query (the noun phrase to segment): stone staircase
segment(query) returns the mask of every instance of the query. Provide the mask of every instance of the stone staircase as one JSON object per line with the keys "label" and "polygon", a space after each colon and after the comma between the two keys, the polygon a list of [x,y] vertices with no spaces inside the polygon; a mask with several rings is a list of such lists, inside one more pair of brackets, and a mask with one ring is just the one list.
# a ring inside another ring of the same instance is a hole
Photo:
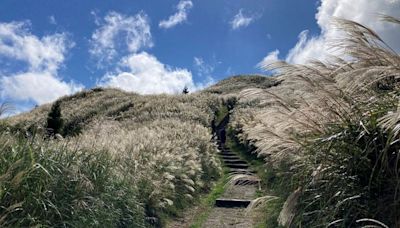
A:
{"label": "stone staircase", "polygon": [[254,225],[251,217],[244,212],[246,208],[256,196],[256,192],[260,185],[260,180],[255,176],[256,172],[252,170],[249,164],[224,144],[221,140],[221,136],[218,132],[225,128],[229,120],[229,116],[227,116],[217,128],[217,141],[220,154],[219,154],[224,166],[229,169],[229,173],[233,178],[237,175],[240,175],[240,178],[233,182],[225,191],[220,198],[217,199],[213,208],[208,218],[202,227],[207,228],[244,227],[248,228]]}

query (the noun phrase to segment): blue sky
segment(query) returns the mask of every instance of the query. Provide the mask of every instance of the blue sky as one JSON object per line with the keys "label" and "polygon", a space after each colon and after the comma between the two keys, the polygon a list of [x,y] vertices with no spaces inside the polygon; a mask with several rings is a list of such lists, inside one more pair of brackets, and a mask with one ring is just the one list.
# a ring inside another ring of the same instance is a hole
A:
{"label": "blue sky", "polygon": [[[349,5],[349,0],[216,0],[115,0],[93,1],[71,0],[67,1],[53,0],[1,0],[0,7],[0,100],[7,100],[15,104],[18,110],[26,110],[37,104],[47,103],[63,95],[70,94],[85,88],[91,88],[99,85],[119,88],[144,94],[155,93],[177,93],[186,85],[192,90],[196,90],[232,75],[263,73],[256,65],[262,61],[266,62],[281,59],[296,63],[303,63],[307,57],[318,57],[320,51],[317,47],[323,44],[326,23],[324,19],[329,16],[337,16],[361,18],[369,13],[360,6],[367,5],[373,10],[397,14],[400,10],[397,0],[382,0],[378,5],[364,0],[355,0],[352,5],[360,5],[354,10],[344,8]],[[389,33],[383,29],[384,35]],[[374,26],[379,29],[384,27]]]}

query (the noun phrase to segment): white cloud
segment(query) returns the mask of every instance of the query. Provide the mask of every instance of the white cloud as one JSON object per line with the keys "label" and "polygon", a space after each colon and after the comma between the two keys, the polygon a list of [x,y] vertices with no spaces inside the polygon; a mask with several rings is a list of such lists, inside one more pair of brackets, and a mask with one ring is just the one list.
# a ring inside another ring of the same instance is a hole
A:
{"label": "white cloud", "polygon": [[67,35],[63,33],[58,33],[40,38],[31,34],[29,30],[30,23],[27,21],[23,22],[0,23],[0,58],[3,58],[4,67],[8,67],[7,63],[11,63],[19,61],[27,66],[27,70],[22,72],[13,68],[7,71],[12,72],[6,75],[2,74],[0,77],[1,98],[5,99],[9,99],[17,101],[32,101],[41,104],[52,101],[61,96],[70,94],[82,88],[82,86],[65,82],[57,76],[57,72],[64,61],[67,51],[73,46],[72,42],[68,40]]}
{"label": "white cloud", "polygon": [[295,63],[304,63],[311,59],[320,59],[327,54],[333,54],[331,49],[327,49],[327,41],[338,36],[338,32],[330,28],[331,24],[330,23],[332,17],[337,17],[355,21],[364,25],[372,29],[378,33],[384,41],[388,43],[393,49],[399,52],[400,50],[400,42],[398,42],[400,35],[400,31],[398,26],[388,24],[379,20],[378,14],[385,14],[396,17],[400,17],[400,0],[382,0],[378,1],[364,0],[321,0],[321,4],[316,15],[316,19],[318,24],[321,29],[321,35],[314,37],[308,37],[306,31],[303,31],[299,36],[299,40],[295,47],[290,51],[286,59],[288,62]]}
{"label": "white cloud", "polygon": [[93,10],[89,13],[93,16],[95,25],[100,26],[101,26],[101,19],[98,15],[98,10]]}
{"label": "white cloud", "polygon": [[214,70],[214,66],[211,65],[204,62],[204,60],[200,57],[194,57],[194,65],[198,72],[199,76],[206,77],[210,77]]}
{"label": "white cloud", "polygon": [[256,65],[259,67],[264,66],[275,62],[279,60],[278,56],[280,52],[278,51],[280,50],[277,50],[273,51],[269,53],[268,54],[261,62]]}
{"label": "white cloud", "polygon": [[[113,87],[123,89],[123,90],[137,92],[141,94],[157,94],[166,93],[171,94],[176,93],[180,93],[186,85],[190,91],[196,90],[197,88],[193,81],[191,72],[185,69],[174,69],[161,63],[157,58],[145,52],[142,52],[137,54],[132,54],[122,59],[117,73],[104,76],[100,83],[100,86]],[[124,71],[120,68],[125,68]]]}
{"label": "white cloud", "polygon": [[99,59],[99,66],[104,62],[112,60],[122,50],[126,50],[130,53],[135,53],[144,48],[153,46],[148,17],[145,13],[141,12],[133,16],[128,16],[114,12],[110,12],[105,17],[103,23],[97,22],[100,27],[92,34],[90,54]]}
{"label": "white cloud", "polygon": [[47,72],[26,72],[28,73],[23,73],[1,78],[0,83],[1,93],[2,97],[10,97],[15,100],[26,101],[32,100],[38,104],[42,104],[46,103],[51,102],[62,96],[74,93],[84,88],[80,85],[78,85],[71,82],[69,83],[63,81],[59,79],[53,75]]}
{"label": "white cloud", "polygon": [[304,30],[299,34],[298,39],[299,39],[296,45],[289,52],[286,58],[286,62],[292,63],[303,64],[310,60],[316,59],[317,60],[322,60],[328,53],[333,54],[333,50],[329,49],[326,43],[327,41],[325,37],[324,38],[318,37],[314,37],[308,38],[309,30]]}
{"label": "white cloud", "polygon": [[[142,50],[143,48],[152,46],[151,34],[147,16],[143,12],[131,17],[129,17],[113,12],[105,16],[104,23],[97,23],[100,28],[95,31],[92,36],[93,47],[92,54],[100,57],[104,55],[107,61],[115,57],[119,60],[113,71],[109,71],[102,77],[98,83],[99,86],[118,88],[128,91],[136,92],[142,94],[155,94],[168,93],[166,94],[180,93],[186,85],[190,91],[195,91],[202,87],[202,84],[195,84],[193,81],[192,73],[186,69],[174,68],[162,63],[154,56]],[[181,1],[178,5],[178,10],[181,11],[192,7],[192,3],[187,1]],[[121,53],[121,49],[125,49],[125,53]],[[122,41],[124,45],[117,45]]]}
{"label": "white cloud", "polygon": [[189,11],[193,6],[193,5],[192,1],[188,0],[181,0],[176,7],[178,11],[174,14],[170,16],[167,20],[164,20],[160,21],[159,26],[160,27],[166,29],[173,27],[187,20],[187,16]]}
{"label": "white cloud", "polygon": [[243,27],[247,27],[251,23],[255,21],[256,17],[257,16],[245,16],[242,11],[244,10],[242,9],[240,9],[238,13],[234,17],[231,21],[230,24],[231,24],[231,28],[235,30],[240,28]]}
{"label": "white cloud", "polygon": [[29,32],[30,22],[12,22],[10,23],[0,23],[0,55],[7,58],[27,62],[31,71],[56,71],[64,60],[66,51],[73,46],[73,43],[68,41],[67,34],[61,33],[45,36],[40,39]]}

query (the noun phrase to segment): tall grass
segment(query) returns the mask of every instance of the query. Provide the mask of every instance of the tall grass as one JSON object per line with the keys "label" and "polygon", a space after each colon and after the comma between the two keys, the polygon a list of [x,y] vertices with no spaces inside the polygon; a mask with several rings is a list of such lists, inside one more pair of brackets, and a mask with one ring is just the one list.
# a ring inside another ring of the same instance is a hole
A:
{"label": "tall grass", "polygon": [[138,199],[137,189],[130,184],[129,180],[115,172],[115,160],[105,151],[98,151],[70,150],[64,146],[55,146],[50,142],[41,142],[7,135],[3,133],[0,137],[1,144],[0,173],[0,227],[27,227],[35,226],[80,227],[84,226],[91,227],[97,226],[138,227],[144,227],[144,213],[142,205]]}
{"label": "tall grass", "polygon": [[[388,47],[378,35],[366,27],[351,21],[335,19],[333,28],[338,30],[342,37],[332,41],[332,45],[343,57],[334,56],[324,61],[313,61],[306,65],[293,65],[283,62],[279,62],[263,67],[276,70],[281,74],[276,78],[283,81],[279,86],[266,89],[250,89],[242,91],[234,117],[233,127],[239,129],[242,142],[249,142],[255,146],[259,155],[265,158],[266,162],[273,165],[275,172],[287,175],[291,181],[292,192],[298,188],[296,200],[288,202],[294,219],[282,225],[308,227],[328,226],[337,227],[348,227],[384,224],[395,227],[399,226],[399,183],[398,108],[398,80],[400,73],[400,56]],[[385,16],[386,21],[399,23],[398,19]]]}
{"label": "tall grass", "polygon": [[82,148],[99,148],[107,150],[117,159],[119,164],[124,168],[121,173],[130,178],[131,182],[139,188],[141,198],[148,209],[148,213],[154,216],[159,215],[163,212],[174,213],[175,210],[184,208],[188,203],[192,202],[200,192],[210,189],[212,181],[217,179],[221,173],[220,164],[216,156],[216,146],[210,143],[211,136],[207,128],[191,123],[181,122],[177,120],[166,120],[154,122],[138,128],[128,129],[123,126],[129,126],[128,122],[121,123],[114,121],[102,121],[97,124],[77,138]]}
{"label": "tall grass", "polygon": [[[64,128],[60,130],[65,139],[46,141],[45,132],[46,116],[50,110],[48,105],[39,107],[29,113],[25,113],[5,120],[1,131],[9,137],[20,133],[28,148],[21,149],[20,156],[36,156],[43,160],[45,170],[49,170],[50,176],[38,175],[35,180],[39,183],[44,182],[48,188],[40,186],[37,195],[45,191],[49,198],[49,205],[43,203],[39,200],[34,208],[25,208],[19,217],[14,214],[8,214],[8,209],[13,210],[12,203],[7,203],[7,198],[0,201],[7,219],[29,220],[34,210],[41,219],[33,218],[40,224],[55,226],[71,223],[75,226],[95,226],[118,227],[163,226],[166,217],[176,215],[196,201],[200,193],[209,191],[221,174],[221,166],[216,154],[217,146],[212,140],[210,125],[216,111],[223,101],[215,95],[210,94],[164,95],[142,96],[117,90],[96,88],[88,91],[84,91],[58,100],[64,122]],[[9,195],[10,199],[14,204],[23,201],[25,197],[35,194],[33,190],[29,189],[18,195]],[[62,209],[55,210],[54,219],[46,220],[46,213],[53,204]],[[11,180],[19,174],[1,169],[0,175],[10,176]],[[11,167],[16,160],[7,157],[3,160],[7,167]],[[10,148],[19,147],[19,140],[13,140],[8,143]],[[30,169],[29,163],[24,163],[23,170]],[[32,223],[15,224],[23,226],[36,223]],[[40,159],[35,157],[34,165]],[[64,196],[70,191],[71,197]],[[16,225],[7,220],[7,224]]]}

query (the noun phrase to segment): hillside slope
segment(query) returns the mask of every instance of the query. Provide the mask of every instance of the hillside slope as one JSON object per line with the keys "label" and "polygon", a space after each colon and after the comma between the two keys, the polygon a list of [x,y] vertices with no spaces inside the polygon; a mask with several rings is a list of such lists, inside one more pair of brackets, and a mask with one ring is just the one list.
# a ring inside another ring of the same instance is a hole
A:
{"label": "hillside slope", "polygon": [[236,96],[243,90],[252,88],[265,89],[269,88],[273,86],[279,85],[280,82],[281,81],[273,77],[268,77],[260,75],[239,75],[233,76],[222,80],[215,84],[203,90],[202,93],[207,93],[225,95],[231,95]]}
{"label": "hillside slope", "polygon": [[[203,91],[185,95],[155,95],[143,96],[114,89],[97,88],[61,98],[54,103],[38,107],[31,111],[7,119],[3,122],[1,139],[5,146],[2,151],[4,159],[0,163],[1,185],[5,187],[0,196],[3,207],[0,211],[2,219],[0,224],[6,226],[29,226],[43,224],[61,225],[70,224],[92,226],[100,222],[107,224],[119,223],[123,226],[134,222],[135,226],[153,225],[161,226],[166,216],[173,215],[194,202],[200,193],[208,191],[221,172],[220,162],[216,156],[217,148],[212,139],[210,124],[218,109],[229,102],[229,98],[222,98],[220,94],[236,94],[245,88],[262,85],[269,86],[272,80],[264,77],[250,77],[242,76],[225,80]],[[63,125],[59,131],[64,139],[49,137],[46,129],[48,116],[55,104],[59,104]],[[103,197],[117,192],[121,193],[121,197],[107,209],[100,206],[111,199]],[[59,196],[43,195],[41,188],[49,192],[58,192]],[[35,173],[38,163],[46,173]],[[82,183],[72,188],[68,186],[71,181]],[[99,166],[109,168],[95,175]],[[58,186],[63,186],[67,192],[61,194]],[[42,205],[55,209],[49,211],[43,210]],[[39,186],[26,184],[35,180]],[[37,199],[30,201],[24,200],[27,196]],[[136,210],[128,210],[133,204],[137,206]],[[11,213],[7,208],[14,208],[18,211]],[[15,177],[22,179],[15,185]],[[16,165],[23,160],[24,166]],[[122,212],[113,214],[107,211],[114,211]],[[27,152],[32,154],[26,157]]]}

